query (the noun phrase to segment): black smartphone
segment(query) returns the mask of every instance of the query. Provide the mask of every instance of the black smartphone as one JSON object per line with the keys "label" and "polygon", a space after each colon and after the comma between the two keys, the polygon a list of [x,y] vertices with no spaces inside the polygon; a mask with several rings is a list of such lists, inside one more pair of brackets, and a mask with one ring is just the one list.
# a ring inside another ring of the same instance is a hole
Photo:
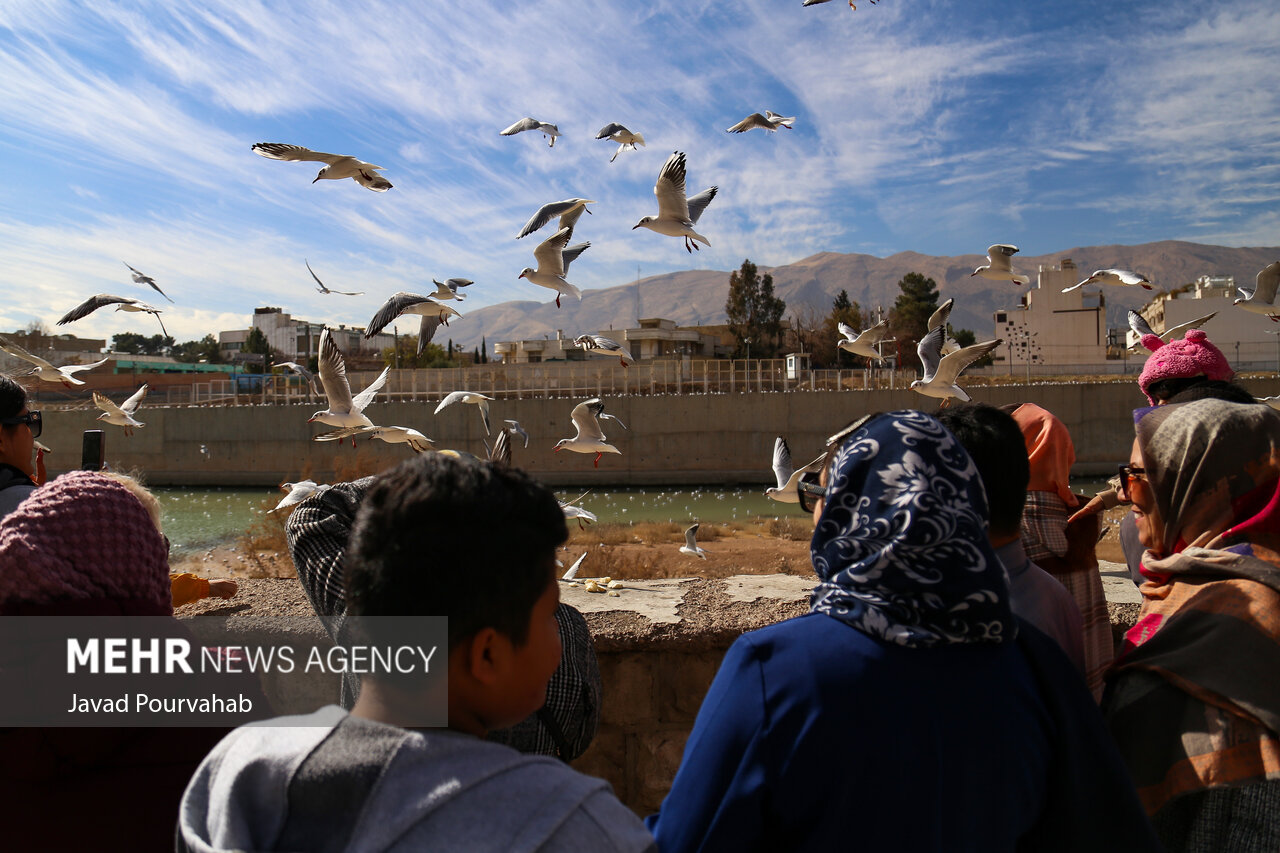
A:
{"label": "black smartphone", "polygon": [[100,471],[105,467],[105,434],[103,430],[87,430],[83,432],[82,451],[82,460],[81,469],[85,470]]}

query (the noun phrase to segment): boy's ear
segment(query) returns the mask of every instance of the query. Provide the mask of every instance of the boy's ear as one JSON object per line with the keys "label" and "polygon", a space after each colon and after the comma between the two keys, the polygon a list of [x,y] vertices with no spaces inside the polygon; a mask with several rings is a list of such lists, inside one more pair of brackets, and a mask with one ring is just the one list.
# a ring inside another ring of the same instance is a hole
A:
{"label": "boy's ear", "polygon": [[486,627],[467,640],[468,647],[465,660],[472,678],[485,685],[492,685],[501,681],[511,656],[512,646],[508,638],[492,627]]}

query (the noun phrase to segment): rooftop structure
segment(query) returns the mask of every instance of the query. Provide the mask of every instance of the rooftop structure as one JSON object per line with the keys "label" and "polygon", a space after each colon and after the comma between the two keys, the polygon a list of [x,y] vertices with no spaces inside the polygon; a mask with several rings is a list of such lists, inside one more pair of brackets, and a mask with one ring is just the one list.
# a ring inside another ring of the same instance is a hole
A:
{"label": "rooftop structure", "polygon": [[[276,306],[256,307],[249,329],[223,331],[218,334],[219,347],[223,358],[228,361],[234,361],[242,350],[252,328],[260,328],[272,350],[282,353],[289,359],[303,363],[318,354],[320,336],[325,324],[296,319]],[[363,337],[364,327],[350,327],[340,324],[329,329],[335,344],[347,355],[371,355],[379,353],[385,348],[394,346],[395,335],[381,332],[368,341]]]}
{"label": "rooftop structure", "polygon": [[[664,358],[712,358],[726,353],[720,337],[714,330],[721,327],[679,327],[671,320],[660,318],[640,319],[638,328],[598,330],[594,333],[617,341],[627,348],[637,361]],[[576,335],[566,336],[563,330],[557,330],[555,338],[534,339],[498,342],[493,346],[504,364],[532,363],[550,361],[574,361],[585,360],[592,356],[573,345]]]}
{"label": "rooftop structure", "polygon": [[1107,361],[1107,338],[1105,295],[1100,292],[1086,292],[1083,288],[1063,293],[1064,288],[1077,284],[1080,274],[1072,259],[1064,258],[1059,265],[1041,264],[1037,281],[1022,294],[1016,307],[994,312],[995,336],[1007,342],[993,353],[995,363],[1012,368],[1016,366],[1032,371],[1036,365],[1098,367]]}
{"label": "rooftop structure", "polygon": [[[1158,335],[1167,329],[1217,311],[1219,315],[1202,326],[1209,338],[1225,355],[1234,369],[1280,369],[1280,325],[1265,317],[1233,306],[1232,301],[1239,296],[1232,276],[1202,275],[1193,282],[1166,293],[1158,293],[1140,312]],[[1129,330],[1126,337],[1127,346],[1138,345],[1138,336]]]}

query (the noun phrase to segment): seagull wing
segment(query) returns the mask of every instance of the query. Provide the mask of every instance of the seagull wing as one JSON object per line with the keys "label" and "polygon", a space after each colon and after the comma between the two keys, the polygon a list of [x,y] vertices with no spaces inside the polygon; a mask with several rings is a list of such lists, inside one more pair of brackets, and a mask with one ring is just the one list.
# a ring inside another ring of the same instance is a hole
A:
{"label": "seagull wing", "polygon": [[462,401],[468,392],[464,391],[455,391],[449,393],[446,397],[441,400],[433,414],[438,414],[444,409],[458,402]]}
{"label": "seagull wing", "polygon": [[764,116],[759,113],[753,113],[726,130],[730,133],[742,133],[755,128],[760,128],[773,129],[772,123]]}
{"label": "seagull wing", "polygon": [[598,417],[601,419],[607,419],[612,420],[616,422],[624,429],[629,429],[617,416],[601,412]]}
{"label": "seagull wing", "polygon": [[331,292],[323,283],[309,266],[309,261],[304,259],[308,270],[319,287],[322,293],[329,293]]}
{"label": "seagull wing", "polygon": [[630,131],[622,125],[615,122],[611,122],[603,127],[597,134],[596,139],[607,139],[618,133],[622,133],[630,135]]}
{"label": "seagull wing", "polygon": [[536,247],[533,254],[537,262],[538,273],[563,276],[566,270],[563,254],[573,231],[569,228],[561,228],[551,237],[544,241]]}
{"label": "seagull wing", "polygon": [[93,400],[96,406],[103,411],[111,415],[116,415],[122,417],[129,416],[123,411],[111,400],[98,392],[94,391],[92,394]]}
{"label": "seagull wing", "polygon": [[715,197],[718,191],[718,186],[713,186],[688,199],[687,204],[690,221],[696,223],[705,209]]}
{"label": "seagull wing", "polygon": [[458,288],[462,288],[474,284],[473,280],[462,278],[451,278],[446,281],[447,285],[456,292]]}
{"label": "seagull wing", "polygon": [[1154,331],[1143,316],[1138,312],[1132,309],[1127,311],[1127,317],[1130,329],[1141,338],[1146,335],[1155,335]]}
{"label": "seagull wing", "polygon": [[670,219],[683,222],[690,219],[685,187],[686,171],[686,161],[684,152],[674,152],[664,165],[656,182],[654,191],[657,198],[659,210],[659,218]]}
{"label": "seagull wing", "polygon": [[329,410],[336,413],[346,413],[353,411],[351,393],[345,367],[345,361],[341,351],[333,341],[328,329],[324,328],[321,335],[318,363],[320,379],[328,404]]}
{"label": "seagull wing", "polygon": [[420,324],[417,348],[417,355],[421,355],[424,350],[426,345],[430,343],[443,321],[442,316],[423,316],[421,320]]}
{"label": "seagull wing", "polygon": [[851,341],[856,340],[859,334],[857,331],[847,324],[842,322],[838,322],[837,327],[839,332],[846,340]]}
{"label": "seagull wing", "polygon": [[1175,337],[1184,330],[1193,329],[1198,329],[1217,316],[1217,311],[1211,313],[1184,323],[1178,325],[1166,330],[1161,338],[1167,342]]}
{"label": "seagull wing", "polygon": [[431,301],[428,297],[413,293],[405,292],[397,292],[390,297],[378,310],[371,319],[364,334],[365,339],[370,339],[407,310],[416,305]]}
{"label": "seagull wing", "polygon": [[76,321],[85,317],[102,307],[113,304],[137,304],[138,300],[129,298],[115,296],[108,294],[98,294],[91,297],[65,314],[55,325],[61,325]]}
{"label": "seagull wing", "polygon": [[132,416],[148,392],[149,388],[148,384],[144,383],[137,391],[123,402],[120,406],[120,410],[127,415]]}
{"label": "seagull wing", "polygon": [[323,162],[331,165],[339,160],[349,159],[347,155],[338,155],[315,151],[301,146],[278,143],[258,143],[253,145],[251,150],[267,158],[288,161],[312,161]]}
{"label": "seagull wing", "polygon": [[917,352],[922,364],[923,370],[922,380],[926,383],[931,382],[937,374],[942,358],[941,350],[944,340],[945,330],[941,327],[928,332],[918,343]]}
{"label": "seagull wing", "polygon": [[511,447],[508,433],[505,429],[500,431],[488,455],[488,459],[492,462],[507,466],[511,465]]}
{"label": "seagull wing", "polygon": [[589,552],[584,552],[571,566],[562,577],[562,580],[571,580],[576,577],[578,572]]}
{"label": "seagull wing", "polygon": [[941,327],[945,327],[949,320],[949,317],[954,304],[954,298],[949,298],[931,315],[928,321],[927,328],[929,331]]}
{"label": "seagull wing", "polygon": [[564,268],[564,274],[567,275],[570,264],[583,252],[591,246],[590,241],[566,247],[561,254]]}
{"label": "seagull wing", "polygon": [[109,361],[109,357],[93,363],[80,365],[65,366],[59,369],[66,374],[72,374],[93,369],[102,365]]}
{"label": "seagull wing", "polygon": [[995,244],[988,247],[987,253],[990,260],[994,260],[998,256],[1002,256],[1006,258],[1010,258],[1015,254],[1019,252],[1019,248],[1015,246],[1007,244]]}
{"label": "seagull wing", "polygon": [[972,345],[956,351],[944,357],[937,367],[934,379],[941,383],[953,385],[961,372],[971,364],[989,353],[1004,342],[1000,338],[995,340]]}
{"label": "seagull wing", "polygon": [[524,117],[500,132],[500,135],[508,136],[516,134],[520,132],[537,129],[540,125],[538,121],[531,117]]}
{"label": "seagull wing", "polygon": [[696,536],[700,525],[696,523],[685,530],[685,534],[686,546],[691,550],[697,550],[697,541]]}
{"label": "seagull wing", "polygon": [[52,364],[45,360],[28,352],[20,346],[0,337],[0,349],[1,349],[13,356],[26,361],[41,368],[53,368]]}
{"label": "seagull wing", "polygon": [[883,340],[887,334],[889,329],[889,324],[887,319],[879,322],[857,336],[857,341],[872,346],[874,346]]}
{"label": "seagull wing", "polygon": [[361,413],[373,399],[376,394],[383,388],[387,381],[389,374],[390,367],[388,365],[382,372],[372,383],[355,396],[352,402],[352,412],[357,414]]}
{"label": "seagull wing", "polygon": [[571,418],[576,428],[576,439],[591,439],[603,442],[605,438],[599,424],[597,416],[603,412],[604,404],[597,398],[593,398],[575,406],[571,413]]}
{"label": "seagull wing", "polygon": [[785,438],[780,436],[775,439],[772,466],[777,483],[777,488],[782,489],[787,483],[794,471],[790,450]]}
{"label": "seagull wing", "polygon": [[529,443],[529,435],[517,420],[507,419],[504,422],[510,425],[506,430],[512,433],[520,435],[523,439],[525,448],[527,448]]}
{"label": "seagull wing", "polygon": [[1276,298],[1277,288],[1280,283],[1280,261],[1276,261],[1263,268],[1256,276],[1256,285],[1252,297],[1252,301],[1264,304],[1273,304]]}
{"label": "seagull wing", "polygon": [[[517,236],[517,240],[539,230],[554,218],[562,216],[570,212],[585,200],[575,198],[558,201],[545,204],[530,218]],[[562,222],[561,227],[572,224]]]}

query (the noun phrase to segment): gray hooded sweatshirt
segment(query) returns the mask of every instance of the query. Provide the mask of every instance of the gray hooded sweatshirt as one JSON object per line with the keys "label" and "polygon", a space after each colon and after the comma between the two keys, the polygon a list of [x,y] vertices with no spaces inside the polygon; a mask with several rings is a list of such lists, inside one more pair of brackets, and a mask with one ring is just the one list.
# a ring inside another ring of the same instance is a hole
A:
{"label": "gray hooded sweatshirt", "polygon": [[581,774],[556,759],[522,754],[508,747],[444,729],[411,731],[350,716],[334,705],[313,714],[240,727],[225,738],[204,760],[185,791],[180,810],[177,850],[198,853],[218,851],[413,851],[428,850],[507,851],[654,851],[657,846],[637,816],[618,801],[605,781]]}

